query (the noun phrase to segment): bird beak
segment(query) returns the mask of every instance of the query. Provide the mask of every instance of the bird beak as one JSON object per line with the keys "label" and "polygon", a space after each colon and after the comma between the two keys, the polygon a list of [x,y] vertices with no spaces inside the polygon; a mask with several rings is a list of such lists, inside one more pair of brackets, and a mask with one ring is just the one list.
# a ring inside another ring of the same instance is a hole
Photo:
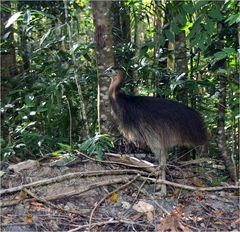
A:
{"label": "bird beak", "polygon": [[107,68],[104,72],[99,75],[101,77],[105,76],[106,78],[106,76],[109,77],[108,72],[112,67],[108,67],[110,68]]}

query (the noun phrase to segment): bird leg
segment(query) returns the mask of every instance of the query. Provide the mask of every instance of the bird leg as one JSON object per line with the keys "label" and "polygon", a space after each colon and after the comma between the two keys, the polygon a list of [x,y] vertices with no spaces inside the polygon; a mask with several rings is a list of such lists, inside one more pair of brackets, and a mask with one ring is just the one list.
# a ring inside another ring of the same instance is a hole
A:
{"label": "bird leg", "polygon": [[[166,165],[167,157],[167,153],[166,149],[161,149],[159,158],[159,162],[160,172],[159,179],[164,180],[166,180]],[[166,188],[166,184],[158,184],[157,188],[160,190],[160,194],[162,195],[166,195],[167,193]]]}

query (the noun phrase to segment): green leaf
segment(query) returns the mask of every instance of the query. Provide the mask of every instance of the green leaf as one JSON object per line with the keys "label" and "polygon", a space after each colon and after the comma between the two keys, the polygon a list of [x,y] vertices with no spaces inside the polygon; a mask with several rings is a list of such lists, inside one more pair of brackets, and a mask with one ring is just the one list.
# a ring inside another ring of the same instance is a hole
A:
{"label": "green leaf", "polygon": [[218,6],[216,6],[212,8],[208,13],[208,14],[211,18],[216,19],[219,21],[223,20],[222,19],[222,15]]}
{"label": "green leaf", "polygon": [[28,10],[24,13],[23,18],[23,23],[27,25],[29,25],[32,18],[31,12],[32,11]]}
{"label": "green leaf", "polygon": [[174,35],[170,30],[166,30],[164,31],[166,36],[169,41],[170,42],[174,42]]}
{"label": "green leaf", "polygon": [[159,38],[159,42],[160,46],[164,46],[165,42],[165,39],[163,35],[160,35]]}
{"label": "green leaf", "polygon": [[41,37],[40,43],[40,47],[43,43],[47,38],[50,34],[52,30],[50,28],[47,32],[47,34],[46,32],[42,38]]}
{"label": "green leaf", "polygon": [[175,34],[179,34],[181,32],[179,28],[175,22],[172,22],[170,26],[172,30]]}
{"label": "green leaf", "polygon": [[209,19],[208,20],[204,25],[205,30],[209,33],[207,34],[212,34],[213,33],[215,29],[213,20]]}
{"label": "green leaf", "polygon": [[182,14],[178,14],[176,17],[177,20],[183,27],[186,23],[186,16]]}
{"label": "green leaf", "polygon": [[184,25],[186,26],[181,27],[182,32],[183,31],[186,31],[187,30],[193,26],[193,23],[192,22],[188,22]]}
{"label": "green leaf", "polygon": [[236,52],[235,51],[233,48],[225,47],[227,48],[223,48],[223,51],[228,55],[230,55]]}
{"label": "green leaf", "polygon": [[109,135],[105,134],[97,134],[92,138],[90,138],[81,144],[78,145],[81,151],[85,152],[87,155],[91,155],[94,152],[96,152],[98,156],[99,159],[102,159],[103,150],[109,150],[109,148],[113,148],[114,146],[114,145]]}
{"label": "green leaf", "polygon": [[186,13],[191,14],[194,12],[194,7],[192,3],[191,2],[187,2],[185,3],[184,3],[182,7],[183,7],[183,9]]}
{"label": "green leaf", "polygon": [[57,151],[56,152],[52,152],[51,155],[57,157],[62,156],[62,153],[61,153]]}
{"label": "green leaf", "polygon": [[207,4],[209,4],[209,1],[198,0],[195,6],[196,11],[197,10],[206,5]]}
{"label": "green leaf", "polygon": [[227,22],[228,22],[229,26],[233,25],[235,23],[239,23],[240,21],[240,13],[236,14],[234,14],[229,17],[229,18],[224,21]]}
{"label": "green leaf", "polygon": [[96,148],[97,156],[99,160],[102,160],[103,148],[102,146],[97,146]]}
{"label": "green leaf", "polygon": [[69,152],[73,150],[72,146],[68,144],[58,143],[59,146],[63,149],[69,151]]}
{"label": "green leaf", "polygon": [[215,53],[214,56],[216,60],[221,60],[225,58],[226,58],[226,53],[222,51]]}
{"label": "green leaf", "polygon": [[189,39],[194,38],[197,36],[195,35],[202,31],[201,20],[202,20],[202,16],[200,16],[194,23],[190,31],[190,32],[187,37]]}

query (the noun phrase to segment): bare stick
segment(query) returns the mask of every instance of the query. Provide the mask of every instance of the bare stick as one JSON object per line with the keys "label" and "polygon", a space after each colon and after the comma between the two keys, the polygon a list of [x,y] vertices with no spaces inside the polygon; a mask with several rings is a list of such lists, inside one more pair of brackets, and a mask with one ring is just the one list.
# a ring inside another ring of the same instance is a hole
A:
{"label": "bare stick", "polygon": [[40,197],[39,197],[33,193],[29,190],[25,188],[25,189],[22,190],[28,194],[28,195],[32,197],[38,201],[48,205],[61,211],[65,212],[79,215],[83,217],[88,217],[83,215],[77,211],[67,210],[60,207]]}
{"label": "bare stick", "polygon": [[87,176],[106,175],[112,175],[131,174],[137,174],[139,173],[144,175],[144,173],[137,170],[129,169],[124,169],[122,170],[101,170],[97,171],[81,172],[70,173],[52,178],[48,179],[38,180],[40,181],[33,182],[19,186],[2,190],[0,190],[0,195],[6,194],[8,193],[12,193],[20,191],[25,188],[42,186],[45,185],[51,184],[67,180],[75,178],[79,178]]}
{"label": "bare stick", "polygon": [[181,167],[188,166],[186,165],[198,164],[206,162],[210,161],[209,160],[208,158],[203,158],[199,159],[186,161],[181,161],[177,163],[180,164]]}
{"label": "bare stick", "polygon": [[168,181],[159,179],[157,180],[153,178],[141,177],[143,176],[139,177],[144,180],[147,178],[149,180],[155,183],[156,182],[160,184],[163,184],[161,183],[172,186],[179,188],[182,188],[187,190],[200,191],[214,191],[227,190],[232,190],[230,189],[236,190],[240,190],[240,186],[232,186],[234,185],[229,186],[225,186],[207,187],[198,187],[186,185],[183,185],[181,184]]}
{"label": "bare stick", "polygon": [[105,197],[101,199],[93,209],[90,215],[89,226],[89,232],[91,229],[91,224],[93,215],[95,211],[101,204],[103,202],[114,193],[119,191],[125,188],[135,181],[136,179],[140,177],[140,174],[137,174],[134,178],[125,184],[119,187],[105,196]]}
{"label": "bare stick", "polygon": [[[110,220],[102,222],[92,223],[91,226],[93,227],[98,226],[102,226],[108,224],[124,223],[127,224],[138,224],[132,221],[125,220],[119,219],[121,220],[114,220],[110,219]],[[85,225],[79,226],[76,228],[72,229],[66,232],[73,232],[86,228],[90,226],[89,224]]]}
{"label": "bare stick", "polygon": [[[78,92],[80,99],[80,104],[82,112],[83,121],[85,126],[86,131],[86,135],[88,139],[90,136],[90,132],[88,123],[87,118],[86,109],[83,97],[83,93],[81,85],[79,81],[79,78],[77,73],[78,67],[78,66],[74,52],[73,50],[72,55],[73,67],[74,77]],[[68,21],[64,22],[66,23],[68,32],[69,39],[69,43],[70,47],[73,47],[72,36],[71,28],[69,24],[69,23],[66,22]],[[66,20],[68,18],[67,4],[67,0],[64,0],[64,6]]]}
{"label": "bare stick", "polygon": [[140,168],[148,172],[153,172],[155,167],[157,167],[157,165],[154,165],[148,162],[141,160],[136,159],[136,158],[124,155],[124,157],[125,158],[120,158],[122,157],[120,154],[106,153],[105,154],[121,161],[123,162],[113,161],[104,161],[92,158],[78,151],[76,151],[77,153],[78,154],[87,158],[90,160],[97,162],[99,162],[105,164],[113,164],[122,165],[133,168]]}

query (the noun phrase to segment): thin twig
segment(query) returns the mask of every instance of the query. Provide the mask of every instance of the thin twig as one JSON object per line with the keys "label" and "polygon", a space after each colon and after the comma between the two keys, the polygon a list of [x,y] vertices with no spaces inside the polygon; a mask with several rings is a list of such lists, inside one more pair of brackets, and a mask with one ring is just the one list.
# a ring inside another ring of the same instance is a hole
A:
{"label": "thin twig", "polygon": [[[119,223],[132,224],[138,224],[132,221],[124,220],[120,219],[122,220],[115,220],[109,219],[111,220],[101,222],[93,223],[91,225],[92,227],[98,226],[102,226],[108,224],[115,224]],[[87,225],[78,226],[77,228],[72,229],[66,232],[73,232],[89,227],[90,225],[91,224],[87,224]]]}
{"label": "thin twig", "polygon": [[48,205],[61,211],[65,212],[79,215],[83,217],[88,217],[83,215],[77,211],[67,210],[60,207],[50,202],[43,198],[39,197],[33,193],[29,190],[25,188],[22,190],[28,194],[28,195],[32,197],[38,201]]}
{"label": "thin twig", "polygon": [[67,103],[69,115],[69,144],[72,145],[72,118],[71,109],[69,101],[65,95],[65,99]]}
{"label": "thin twig", "polygon": [[[74,77],[78,92],[80,99],[80,103],[82,114],[83,120],[85,127],[86,131],[86,135],[89,139],[90,135],[90,132],[88,123],[87,118],[85,103],[84,102],[82,88],[80,83],[79,80],[77,72],[78,67],[75,54],[74,55],[74,51],[73,50],[72,55],[73,67]],[[71,48],[73,47],[72,36],[71,28],[69,24],[69,23],[66,22],[68,32],[69,40],[69,44]],[[67,1],[68,0],[64,0],[64,5],[65,15],[66,21],[68,18]]]}
{"label": "thin twig", "polygon": [[152,171],[154,172],[151,172],[148,176],[142,183],[138,189],[138,191],[134,200],[135,202],[138,197],[143,187],[148,180],[147,178],[151,178],[149,177],[156,171]]}
{"label": "thin twig", "polygon": [[134,178],[125,184],[119,187],[113,191],[109,193],[101,199],[93,209],[90,215],[89,224],[89,229],[88,229],[90,232],[91,228],[91,224],[93,215],[95,211],[101,204],[103,202],[114,193],[115,193],[125,188],[135,181],[136,179],[140,177],[140,174],[137,174]]}

